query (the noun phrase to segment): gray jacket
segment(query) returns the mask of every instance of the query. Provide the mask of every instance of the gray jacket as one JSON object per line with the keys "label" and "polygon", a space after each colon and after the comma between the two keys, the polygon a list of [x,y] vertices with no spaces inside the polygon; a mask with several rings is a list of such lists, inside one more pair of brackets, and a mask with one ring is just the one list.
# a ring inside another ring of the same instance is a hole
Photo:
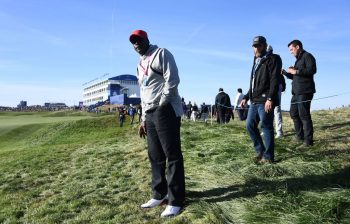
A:
{"label": "gray jacket", "polygon": [[149,111],[155,109],[159,106],[167,103],[171,104],[175,112],[176,116],[181,116],[183,112],[181,101],[178,91],[178,85],[180,81],[176,64],[173,56],[167,49],[161,48],[155,45],[150,45],[148,51],[140,59],[137,69],[137,74],[140,86],[141,104],[143,111],[146,111],[142,115],[142,121],[146,120],[145,114]]}

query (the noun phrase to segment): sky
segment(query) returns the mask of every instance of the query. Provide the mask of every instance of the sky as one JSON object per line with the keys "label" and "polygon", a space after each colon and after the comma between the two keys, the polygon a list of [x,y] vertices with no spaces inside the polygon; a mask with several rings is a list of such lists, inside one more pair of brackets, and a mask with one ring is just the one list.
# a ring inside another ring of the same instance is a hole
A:
{"label": "sky", "polygon": [[[346,0],[289,1],[273,0],[260,1],[254,0],[210,0],[150,0],[146,1],[100,0],[0,0],[0,106],[17,106],[21,100],[26,100],[29,105],[42,105],[46,102],[63,102],[69,105],[76,105],[82,100],[83,84],[106,74],[113,76],[124,74],[135,74],[139,56],[133,49],[129,41],[129,36],[133,30],[140,29],[147,31],[151,43],[168,49],[175,57],[180,76],[179,93],[187,101],[212,104],[220,86],[234,100],[237,88],[247,92],[253,59],[252,39],[258,35],[264,35],[276,54],[280,55],[285,69],[294,64],[295,58],[289,52],[287,45],[291,40],[298,39],[302,41],[305,50],[313,54],[317,63],[317,72],[315,76],[316,90],[312,104],[312,110],[326,109],[350,105],[349,69],[350,61],[350,1]],[[291,95],[291,80],[286,80],[287,90],[282,96],[282,109],[289,110]]]}

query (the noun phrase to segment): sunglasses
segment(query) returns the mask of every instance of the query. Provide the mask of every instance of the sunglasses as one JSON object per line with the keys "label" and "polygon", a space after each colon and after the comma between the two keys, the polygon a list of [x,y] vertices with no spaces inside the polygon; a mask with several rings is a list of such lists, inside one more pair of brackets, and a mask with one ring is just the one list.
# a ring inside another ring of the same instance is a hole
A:
{"label": "sunglasses", "polygon": [[144,39],[140,37],[136,36],[132,38],[131,41],[132,44],[139,43],[145,42],[144,41]]}

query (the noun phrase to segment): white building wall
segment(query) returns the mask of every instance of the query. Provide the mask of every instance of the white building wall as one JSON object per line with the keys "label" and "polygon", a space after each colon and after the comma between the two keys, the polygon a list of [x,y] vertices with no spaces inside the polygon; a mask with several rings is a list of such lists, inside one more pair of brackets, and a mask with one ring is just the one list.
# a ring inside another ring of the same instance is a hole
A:
{"label": "white building wall", "polygon": [[105,81],[93,84],[92,86],[87,86],[89,87],[84,88],[83,95],[83,99],[84,105],[91,105],[96,103],[100,101],[104,101],[108,99],[109,93],[109,88],[108,90],[109,84],[109,82],[105,80]]}
{"label": "white building wall", "polygon": [[87,106],[94,104],[100,101],[104,101],[108,99],[109,98],[110,90],[110,85],[113,84],[118,84],[122,87],[120,88],[125,88],[125,91],[121,91],[121,93],[123,92],[127,93],[127,96],[138,97],[140,97],[140,89],[138,84],[137,81],[121,80],[111,80],[105,79],[107,80],[101,80],[98,82],[93,83],[89,86],[85,86],[83,92],[83,103],[86,107]]}

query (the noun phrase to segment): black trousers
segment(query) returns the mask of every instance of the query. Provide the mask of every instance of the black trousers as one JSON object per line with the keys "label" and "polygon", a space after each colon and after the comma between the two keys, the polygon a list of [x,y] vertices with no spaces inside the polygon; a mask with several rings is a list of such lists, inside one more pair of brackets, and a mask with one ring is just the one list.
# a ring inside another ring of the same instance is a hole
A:
{"label": "black trousers", "polygon": [[[176,115],[170,103],[163,106],[159,106],[156,110],[146,113],[147,140],[148,144],[148,154],[151,165],[152,175],[152,182],[153,198],[158,200],[163,198],[168,194],[169,201],[168,202],[169,205],[178,206],[182,207],[185,199],[185,187],[184,166],[180,140],[180,130],[181,118],[176,116]],[[165,175],[166,169],[167,167],[167,175]]]}
{"label": "black trousers", "polygon": [[244,119],[244,109],[238,108],[237,109],[237,113],[240,121],[242,121],[246,119],[245,117]]}
{"label": "black trousers", "polygon": [[218,110],[217,116],[218,114],[220,124],[224,124],[229,122],[227,122],[226,112],[227,114],[227,109],[223,107],[219,107]]}
{"label": "black trousers", "polygon": [[129,124],[133,124],[134,123],[134,119],[135,115],[131,115],[131,123]]}
{"label": "black trousers", "polygon": [[313,124],[310,113],[311,101],[313,98],[313,94],[306,94],[304,95],[293,95],[292,97],[290,111],[290,115],[293,121],[296,133],[296,137],[301,140],[303,140],[307,144],[313,144]]}

